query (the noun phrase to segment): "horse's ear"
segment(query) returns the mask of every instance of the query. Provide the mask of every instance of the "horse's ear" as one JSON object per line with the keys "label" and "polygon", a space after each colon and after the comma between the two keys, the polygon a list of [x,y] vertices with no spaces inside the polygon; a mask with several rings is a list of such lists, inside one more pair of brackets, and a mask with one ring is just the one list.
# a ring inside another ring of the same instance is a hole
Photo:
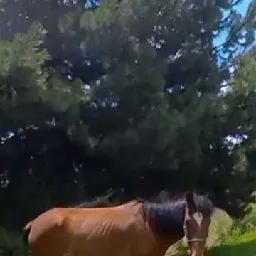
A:
{"label": "horse's ear", "polygon": [[192,214],[196,212],[197,211],[196,206],[194,199],[194,193],[192,191],[188,191],[187,193],[186,191],[186,200],[187,206],[189,213],[193,213]]}

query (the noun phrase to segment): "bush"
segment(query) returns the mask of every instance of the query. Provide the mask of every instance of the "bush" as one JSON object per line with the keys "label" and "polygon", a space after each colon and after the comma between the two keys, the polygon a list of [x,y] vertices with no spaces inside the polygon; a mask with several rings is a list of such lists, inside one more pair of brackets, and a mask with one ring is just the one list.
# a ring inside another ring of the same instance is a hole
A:
{"label": "bush", "polygon": [[252,212],[243,219],[234,221],[230,229],[225,235],[221,235],[220,245],[212,248],[209,251],[209,255],[212,256],[218,255],[233,256],[239,255],[254,256],[256,255],[256,207],[254,206]]}
{"label": "bush", "polygon": [[26,246],[24,244],[22,239],[22,235],[14,232],[8,231],[4,228],[0,228],[0,255],[3,256],[26,256],[28,255]]}

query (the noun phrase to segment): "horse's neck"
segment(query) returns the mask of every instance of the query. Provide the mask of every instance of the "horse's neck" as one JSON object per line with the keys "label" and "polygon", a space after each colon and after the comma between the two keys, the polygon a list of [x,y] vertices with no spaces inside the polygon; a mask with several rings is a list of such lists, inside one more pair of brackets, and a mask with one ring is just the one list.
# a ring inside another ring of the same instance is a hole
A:
{"label": "horse's neck", "polygon": [[177,242],[182,239],[182,236],[180,235],[175,235],[161,236],[155,233],[153,233],[154,238],[154,242],[152,243],[152,247],[150,251],[152,254],[146,256],[164,256],[169,248],[169,247],[173,245]]}
{"label": "horse's neck", "polygon": [[[139,229],[144,231],[142,232],[143,234],[141,238],[140,239],[140,245],[148,252],[144,255],[146,256],[164,256],[167,249],[182,238],[182,235],[180,235],[172,234],[163,236],[155,232],[154,227],[154,223],[153,223],[144,215],[141,202],[137,200],[133,200],[119,206],[132,212],[135,216],[137,216],[138,225],[141,225]],[[145,248],[148,247],[148,250]]]}
{"label": "horse's neck", "polygon": [[162,236],[152,231],[152,229],[148,228],[147,227],[148,231],[145,235],[140,238],[140,246],[142,246],[144,250],[143,256],[164,256],[169,247],[176,243],[177,242],[182,239],[182,235],[174,235]]}
{"label": "horse's neck", "polygon": [[[174,234],[176,233],[170,234],[159,234],[156,230],[154,222],[147,217],[145,219],[145,223],[150,231],[151,234],[153,238],[154,242],[152,242],[152,252],[155,252],[151,255],[154,256],[164,256],[168,248],[183,238],[183,234]],[[152,256],[150,255],[149,255],[147,256]]]}

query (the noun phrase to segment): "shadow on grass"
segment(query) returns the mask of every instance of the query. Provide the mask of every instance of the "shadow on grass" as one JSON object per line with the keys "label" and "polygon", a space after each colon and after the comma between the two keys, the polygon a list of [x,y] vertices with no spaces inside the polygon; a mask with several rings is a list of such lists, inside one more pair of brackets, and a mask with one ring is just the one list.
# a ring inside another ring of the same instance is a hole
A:
{"label": "shadow on grass", "polygon": [[212,248],[208,251],[207,255],[212,256],[222,255],[229,256],[256,256],[256,239],[255,241],[245,242],[239,243],[241,244],[225,245]]}

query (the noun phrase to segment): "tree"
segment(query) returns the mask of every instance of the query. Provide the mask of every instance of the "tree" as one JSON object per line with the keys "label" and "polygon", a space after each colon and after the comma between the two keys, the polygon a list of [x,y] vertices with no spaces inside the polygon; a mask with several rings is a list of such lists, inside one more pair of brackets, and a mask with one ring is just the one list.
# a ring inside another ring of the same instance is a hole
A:
{"label": "tree", "polygon": [[[24,214],[14,222],[11,213],[31,211],[33,215],[55,200],[53,195],[44,186],[47,182],[52,183],[48,180],[54,172],[57,178],[52,182],[58,189],[57,179],[62,180],[65,185],[66,176],[73,172],[73,161],[68,159],[70,147],[67,135],[69,130],[79,122],[79,103],[88,98],[80,79],[69,81],[57,73],[48,69],[45,64],[50,57],[45,48],[42,48],[41,42],[44,38],[44,31],[41,25],[34,23],[27,33],[16,34],[12,41],[0,41],[0,54],[1,58],[0,65],[0,86],[1,90],[0,99],[0,134],[1,138],[0,157],[1,169],[0,182],[1,186],[0,195],[2,204],[6,206],[6,211],[2,212],[5,225],[11,224],[13,226],[21,225],[20,220],[25,221],[28,215]],[[54,165],[51,161],[52,167],[48,163],[53,153],[57,156],[54,161],[56,169],[68,169],[65,174],[63,170],[62,179],[54,170]],[[40,200],[30,208],[24,208],[24,202],[37,195]],[[60,148],[65,147],[58,156],[56,150]],[[73,176],[68,180],[73,184]],[[68,161],[63,162],[63,156]],[[56,159],[60,156],[59,161]]]}
{"label": "tree", "polygon": [[[228,42],[218,49],[212,43],[217,34],[229,27],[230,35],[244,22],[234,10],[235,1],[219,1],[214,4],[209,1],[160,1],[149,0],[131,1],[106,0],[93,11],[83,11],[79,5],[69,7],[60,3],[60,10],[51,22],[51,14],[44,21],[43,8],[48,11],[52,1],[44,1],[36,7],[42,9],[43,28],[36,24],[26,33],[16,35],[13,40],[3,42],[0,70],[5,72],[2,77],[1,85],[8,85],[1,95],[1,167],[1,180],[0,199],[6,210],[0,213],[4,225],[14,228],[21,227],[28,218],[56,204],[66,205],[103,192],[109,188],[117,189],[119,199],[127,199],[137,195],[151,195],[165,188],[175,190],[194,188],[209,192],[217,205],[226,209],[235,216],[243,213],[248,202],[252,200],[251,193],[255,186],[253,163],[250,159],[253,152],[249,146],[254,139],[254,135],[236,145],[227,137],[249,134],[247,118],[241,104],[246,95],[246,89],[236,90],[239,78],[230,76],[229,66],[233,64],[233,56],[237,54],[236,46],[243,44],[247,47],[252,43],[253,21],[247,22],[243,33],[229,37]],[[233,87],[231,93],[220,93],[224,82]],[[66,35],[71,46],[60,49],[60,43],[67,44]],[[230,11],[228,18],[223,16],[223,10]],[[36,18],[32,11],[29,24]],[[15,218],[10,213],[19,213],[20,218]],[[219,57],[225,57],[219,66]],[[255,11],[252,4],[248,11]],[[41,35],[47,32],[47,39]]]}
{"label": "tree", "polygon": [[11,132],[19,131],[17,129],[25,128],[31,125],[38,125],[47,121],[51,122],[53,118],[57,118],[61,113],[69,111],[69,108],[86,98],[80,95],[82,91],[85,96],[81,83],[77,80],[70,82],[66,80],[57,74],[53,73],[44,67],[45,63],[50,57],[44,48],[40,49],[44,30],[40,25],[34,24],[26,34],[17,34],[12,41],[2,41],[0,46],[1,64],[1,96],[0,100],[1,104],[1,135],[4,136]]}
{"label": "tree", "polygon": [[79,67],[83,64],[83,60],[81,57],[81,52],[79,47],[82,35],[83,35],[79,25],[79,18],[84,9],[85,0],[72,1],[66,0],[60,1],[50,0],[52,1],[44,0],[40,1],[28,0],[9,1],[3,0],[0,4],[1,14],[0,18],[1,30],[1,38],[9,40],[17,33],[25,32],[30,27],[33,22],[37,22],[41,24],[46,31],[47,35],[44,40],[43,45],[51,56],[52,60],[47,64],[55,67],[60,65],[64,66],[64,60],[68,61]]}
{"label": "tree", "polygon": [[[159,188],[168,187],[198,187],[204,190],[211,190],[217,204],[235,215],[245,208],[247,202],[251,200],[251,193],[255,186],[255,180],[251,178],[252,169],[237,167],[244,157],[238,157],[244,150],[235,148],[231,150],[226,138],[247,120],[239,120],[229,123],[232,114],[236,110],[235,99],[233,95],[218,96],[223,82],[229,78],[228,68],[235,53],[232,49],[239,43],[243,34],[233,35],[236,28],[243,23],[240,17],[233,9],[234,2],[226,1],[215,4],[198,1],[160,1],[105,1],[94,13],[86,12],[82,18],[82,24],[86,30],[86,37],[83,45],[84,55],[101,61],[107,73],[96,83],[91,83],[92,101],[86,108],[83,122],[89,125],[89,135],[95,139],[94,151],[110,156],[122,171],[118,179],[128,191],[132,180],[134,185],[133,189],[145,188],[143,184],[149,183],[156,187],[157,178]],[[226,25],[231,25],[229,38],[221,50],[229,55],[219,69],[218,62],[219,54],[213,44],[213,39]],[[254,29],[248,30],[243,42],[250,44]],[[235,187],[238,181],[246,183],[246,188],[237,193]],[[226,19],[222,18],[223,9],[230,9],[231,14]],[[255,7],[252,2],[249,11],[254,13]]]}

